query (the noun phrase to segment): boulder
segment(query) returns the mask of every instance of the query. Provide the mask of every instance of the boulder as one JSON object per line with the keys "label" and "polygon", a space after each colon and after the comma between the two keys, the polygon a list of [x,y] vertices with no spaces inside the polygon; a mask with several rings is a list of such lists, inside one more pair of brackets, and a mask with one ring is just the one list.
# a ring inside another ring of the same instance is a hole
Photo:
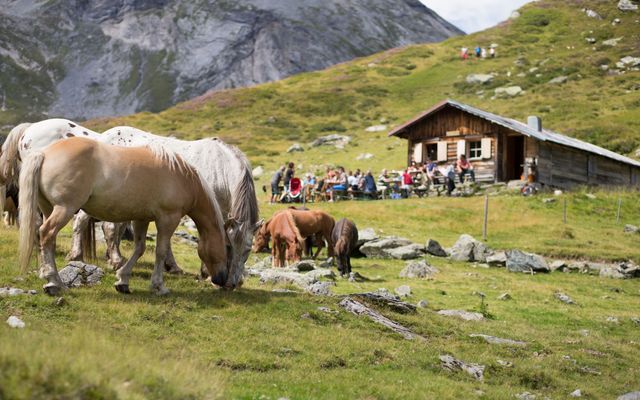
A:
{"label": "boulder", "polygon": [[313,270],[306,273],[305,276],[315,280],[318,280],[323,278],[330,279],[335,279],[336,277],[335,273],[330,269],[315,269],[317,270]]}
{"label": "boulder", "polygon": [[409,297],[411,294],[411,288],[407,285],[401,285],[394,290],[396,294],[402,298],[405,297]]}
{"label": "boulder", "polygon": [[311,143],[311,147],[326,146],[333,146],[337,148],[341,149],[345,146],[350,143],[352,137],[343,135],[336,134],[333,134],[321,137],[320,137],[315,140]]}
{"label": "boulder", "polygon": [[438,269],[430,265],[424,260],[408,262],[407,263],[406,267],[399,273],[399,277],[404,278],[430,278],[434,275],[439,272]]}
{"label": "boulder", "polygon": [[523,93],[522,87],[518,86],[510,86],[508,87],[500,87],[495,89],[494,92],[496,97],[501,98],[515,97]]}
{"label": "boulder", "polygon": [[549,265],[550,270],[553,271],[563,271],[567,268],[567,264],[566,261],[562,260],[553,260]]}
{"label": "boulder", "polygon": [[68,287],[79,287],[85,285],[91,285],[100,283],[101,279],[104,275],[104,271],[100,268],[94,265],[84,263],[80,261],[70,261],[63,269],[59,271],[59,275],[63,283]]}
{"label": "boulder", "polygon": [[300,152],[304,152],[304,148],[298,143],[294,143],[294,144],[290,146],[287,150],[287,153]]}
{"label": "boulder", "polygon": [[503,267],[506,265],[507,257],[505,252],[503,251],[497,251],[493,253],[488,255],[485,262],[491,266],[496,266]]}
{"label": "boulder", "polygon": [[492,80],[493,80],[494,76],[489,74],[471,74],[466,77],[466,82],[472,84],[484,84],[488,83]]}
{"label": "boulder", "polygon": [[635,4],[629,0],[619,0],[618,4],[617,6],[619,10],[624,11],[637,11],[639,6]]}
{"label": "boulder", "polygon": [[447,253],[437,241],[433,239],[429,239],[427,242],[425,249],[426,253],[439,257],[447,257],[448,255]]}
{"label": "boulder", "polygon": [[336,285],[335,282],[327,281],[322,282],[318,281],[311,284],[305,288],[306,291],[314,295],[321,296],[331,296],[332,294],[331,288]]}
{"label": "boulder", "polygon": [[415,259],[420,258],[424,255],[424,246],[417,244],[413,243],[408,245],[386,250],[386,252],[391,258],[405,260],[411,260]]}
{"label": "boulder", "polygon": [[368,160],[374,157],[374,155],[370,153],[360,153],[356,158],[356,160],[360,161],[361,160]]}
{"label": "boulder", "polygon": [[603,41],[602,44],[606,46],[617,46],[618,42],[624,37],[620,37],[618,38],[614,38],[607,40]]}
{"label": "boulder", "polygon": [[405,246],[412,244],[410,240],[402,238],[392,237],[387,237],[367,242],[362,245],[359,250],[369,258],[392,258],[387,251],[393,249],[400,247]]}
{"label": "boulder", "polygon": [[0,297],[10,297],[29,294],[37,294],[37,291],[33,290],[26,291],[22,289],[18,288],[10,287],[0,287]]}
{"label": "boulder", "polygon": [[264,174],[264,168],[261,166],[257,166],[257,167],[253,169],[252,174],[253,178],[256,179],[260,177]]}
{"label": "boulder", "polygon": [[559,76],[554,78],[549,81],[550,84],[564,84],[566,81],[567,83],[568,78],[567,76]]}
{"label": "boulder", "polygon": [[362,230],[358,230],[358,238],[357,245],[360,246],[367,242],[373,241],[379,239],[379,236],[376,234],[374,229],[369,227]]}
{"label": "boulder", "polygon": [[312,284],[318,281],[316,277],[298,273],[296,272],[283,271],[275,268],[266,270],[260,272],[260,283],[264,284],[268,283],[273,284],[292,284],[305,289]]}
{"label": "boulder", "polygon": [[483,380],[483,375],[485,366],[477,364],[464,362],[453,357],[448,355],[440,356],[441,367],[452,372],[463,371],[470,375],[477,380]]}
{"label": "boulder", "polygon": [[626,67],[633,67],[640,66],[640,57],[637,57],[627,56],[620,59],[620,63],[621,63]]}
{"label": "boulder", "polygon": [[459,238],[457,242],[448,251],[451,259],[455,261],[480,262],[486,262],[486,258],[489,253],[489,251],[484,244],[478,241],[471,236],[463,233]]}
{"label": "boulder", "polygon": [[370,126],[365,129],[366,132],[382,132],[387,130],[387,126],[385,125],[372,125],[374,126]]}
{"label": "boulder", "polygon": [[316,269],[315,261],[311,260],[302,260],[289,265],[289,268],[298,272],[307,272]]}
{"label": "boulder", "polygon": [[450,317],[454,317],[462,319],[466,321],[480,321],[484,320],[484,316],[480,313],[472,312],[461,310],[440,310],[437,314]]}
{"label": "boulder", "polygon": [[6,323],[12,328],[16,328],[21,329],[25,327],[26,326],[24,322],[19,318],[17,316],[11,315],[11,317],[10,315],[6,321]]}
{"label": "boulder", "polygon": [[634,234],[640,232],[640,228],[637,226],[629,224],[626,224],[624,227],[624,232]]}
{"label": "boulder", "polygon": [[532,271],[537,272],[550,272],[550,269],[543,257],[535,254],[527,253],[517,250],[510,250],[506,252],[506,264],[507,269],[512,272],[523,272],[527,273]]}
{"label": "boulder", "polygon": [[486,342],[492,344],[500,345],[519,346],[526,346],[527,344],[526,342],[509,339],[501,338],[483,334],[470,334],[469,336],[473,338],[477,337],[482,339]]}

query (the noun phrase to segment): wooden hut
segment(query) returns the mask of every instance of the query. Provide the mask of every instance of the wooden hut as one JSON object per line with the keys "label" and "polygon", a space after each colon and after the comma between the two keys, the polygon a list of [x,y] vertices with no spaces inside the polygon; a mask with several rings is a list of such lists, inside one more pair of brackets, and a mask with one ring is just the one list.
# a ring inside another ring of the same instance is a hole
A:
{"label": "wooden hut", "polygon": [[397,136],[408,140],[408,161],[423,162],[427,160],[453,162],[463,153],[472,164],[478,181],[503,182],[513,180],[534,180],[544,185],[553,187],[568,188],[579,185],[639,186],[640,162],[586,142],[542,128],[541,120],[537,117],[529,117],[527,124],[497,115],[451,100],[445,100],[391,131],[388,136]]}

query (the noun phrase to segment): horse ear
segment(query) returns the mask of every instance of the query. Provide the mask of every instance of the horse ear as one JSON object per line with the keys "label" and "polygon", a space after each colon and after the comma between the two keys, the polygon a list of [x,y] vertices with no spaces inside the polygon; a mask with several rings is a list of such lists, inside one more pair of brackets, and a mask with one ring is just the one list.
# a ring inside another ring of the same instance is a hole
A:
{"label": "horse ear", "polygon": [[264,219],[262,219],[257,222],[256,223],[254,226],[254,232],[260,229],[264,223],[265,222]]}
{"label": "horse ear", "polygon": [[237,229],[238,225],[238,222],[235,218],[231,218],[225,223],[224,228],[226,230],[233,229],[233,230]]}

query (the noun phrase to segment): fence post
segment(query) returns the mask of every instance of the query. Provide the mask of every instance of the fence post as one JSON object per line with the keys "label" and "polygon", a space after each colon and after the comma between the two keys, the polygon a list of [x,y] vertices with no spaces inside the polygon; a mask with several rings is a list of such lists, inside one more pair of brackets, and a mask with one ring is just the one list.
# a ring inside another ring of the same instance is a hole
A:
{"label": "fence post", "polygon": [[489,198],[488,194],[485,195],[484,210],[484,214],[483,233],[483,241],[487,241],[487,235],[488,215],[488,206]]}
{"label": "fence post", "polygon": [[616,223],[619,223],[620,219],[621,206],[622,200],[620,195],[618,199],[618,204],[616,216]]}
{"label": "fence post", "polygon": [[567,200],[565,195],[563,203],[563,223],[566,224],[567,222]]}

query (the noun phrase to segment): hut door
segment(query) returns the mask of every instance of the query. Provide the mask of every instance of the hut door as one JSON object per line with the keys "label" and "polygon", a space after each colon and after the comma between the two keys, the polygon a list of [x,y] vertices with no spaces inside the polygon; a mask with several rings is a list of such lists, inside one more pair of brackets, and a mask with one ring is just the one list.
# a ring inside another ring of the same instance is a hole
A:
{"label": "hut door", "polygon": [[505,177],[507,181],[512,180],[520,180],[523,173],[524,155],[524,136],[519,135],[515,136],[506,136],[505,161]]}

